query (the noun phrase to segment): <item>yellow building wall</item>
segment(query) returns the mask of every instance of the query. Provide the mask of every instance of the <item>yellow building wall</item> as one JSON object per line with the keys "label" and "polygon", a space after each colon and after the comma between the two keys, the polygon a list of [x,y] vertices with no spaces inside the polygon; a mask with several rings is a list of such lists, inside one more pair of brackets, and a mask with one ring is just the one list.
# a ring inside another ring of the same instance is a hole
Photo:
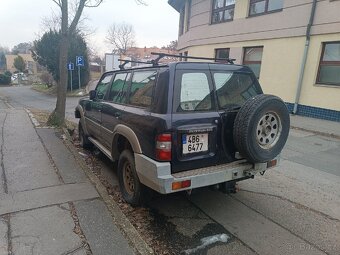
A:
{"label": "yellow building wall", "polygon": [[[216,48],[231,48],[231,58],[236,58],[241,64],[243,56],[241,55],[236,56],[232,54],[232,48],[238,48],[256,46],[264,46],[260,76],[260,83],[265,93],[279,96],[286,102],[294,103],[302,58],[304,50],[305,41],[305,37],[292,37],[287,38],[229,43],[194,46],[183,49],[183,51],[188,51],[189,55],[196,56],[214,57]],[[312,37],[306,65],[300,100],[299,104],[340,111],[340,87],[333,86],[324,86],[316,85],[316,79],[321,52],[322,46],[322,42],[333,41],[340,41],[340,34],[335,34],[331,35],[320,35]],[[244,52],[240,50],[233,52]]]}

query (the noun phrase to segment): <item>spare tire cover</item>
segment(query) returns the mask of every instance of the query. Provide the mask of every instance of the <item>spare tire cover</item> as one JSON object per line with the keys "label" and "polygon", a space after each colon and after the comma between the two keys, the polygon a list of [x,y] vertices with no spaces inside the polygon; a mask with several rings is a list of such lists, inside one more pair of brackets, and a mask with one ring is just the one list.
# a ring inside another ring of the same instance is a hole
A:
{"label": "spare tire cover", "polygon": [[239,111],[235,119],[233,130],[233,137],[235,146],[242,156],[252,163],[266,162],[276,157],[282,150],[287,140],[290,126],[290,119],[288,110],[284,102],[278,97],[272,95],[260,94],[246,101]]}

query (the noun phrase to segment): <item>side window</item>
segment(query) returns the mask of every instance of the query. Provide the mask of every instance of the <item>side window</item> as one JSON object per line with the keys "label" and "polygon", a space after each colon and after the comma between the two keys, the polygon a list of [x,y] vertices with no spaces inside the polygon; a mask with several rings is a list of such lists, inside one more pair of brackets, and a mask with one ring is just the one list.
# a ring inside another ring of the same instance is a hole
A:
{"label": "side window", "polygon": [[133,73],[129,100],[129,104],[137,106],[146,107],[150,106],[152,102],[153,88],[154,88],[157,75],[157,70],[153,70],[151,71],[137,71]]}
{"label": "side window", "polygon": [[111,81],[113,74],[108,74],[101,78],[101,79],[98,83],[96,87],[97,97],[99,99],[103,99],[109,87],[109,85]]}
{"label": "side window", "polygon": [[127,85],[128,80],[129,82],[130,77],[130,73],[119,73],[115,75],[113,82],[111,85],[110,93],[109,94],[108,101],[111,101],[117,103],[124,103],[126,100],[128,83]]}
{"label": "side window", "polygon": [[194,72],[196,73],[183,73],[180,80],[181,80],[180,99],[179,107],[177,108],[177,112],[188,111],[202,111],[211,110],[212,106],[211,101],[211,96],[208,79],[207,75],[204,73]]}

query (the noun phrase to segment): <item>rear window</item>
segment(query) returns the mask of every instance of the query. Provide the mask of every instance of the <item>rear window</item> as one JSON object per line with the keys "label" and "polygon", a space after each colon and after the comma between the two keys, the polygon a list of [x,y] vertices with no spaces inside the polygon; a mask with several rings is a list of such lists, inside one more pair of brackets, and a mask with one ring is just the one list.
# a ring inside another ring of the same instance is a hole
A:
{"label": "rear window", "polygon": [[180,74],[179,80],[180,86],[179,103],[176,110],[178,112],[201,111],[206,111],[212,109],[211,97],[211,93],[207,74],[204,72],[187,72]]}
{"label": "rear window", "polygon": [[253,97],[257,95],[262,93],[258,87],[256,82],[253,76],[249,74],[245,73],[225,72],[213,72],[213,77],[215,84],[218,104],[220,109],[224,109],[235,108],[242,106],[244,102]]}

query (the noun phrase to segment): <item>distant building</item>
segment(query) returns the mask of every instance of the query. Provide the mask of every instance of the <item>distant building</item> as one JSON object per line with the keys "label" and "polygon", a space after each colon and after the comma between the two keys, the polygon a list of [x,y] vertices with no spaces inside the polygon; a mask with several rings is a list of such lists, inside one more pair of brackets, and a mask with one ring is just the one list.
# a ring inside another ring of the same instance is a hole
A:
{"label": "distant building", "polygon": [[6,61],[6,69],[12,73],[18,71],[14,66],[14,59],[19,56],[21,56],[23,59],[26,65],[26,69],[28,72],[28,74],[36,74],[42,71],[42,67],[37,63],[34,60],[31,55],[32,54],[23,54],[19,53],[18,55],[5,55]]}
{"label": "distant building", "polygon": [[180,13],[179,26],[178,49],[180,53],[195,56],[202,56],[214,58],[236,58],[236,64],[241,64],[249,66],[259,79],[265,93],[279,95],[287,104],[288,108],[298,114],[331,120],[340,121],[340,0],[317,1],[309,0],[171,0],[167,2]]}
{"label": "distant building", "polygon": [[[164,48],[152,47],[148,48],[146,47],[142,48],[136,47],[130,47],[122,57],[128,57],[132,59],[130,60],[135,60],[145,62],[149,61],[153,59],[157,58],[157,56],[151,54],[152,52],[159,53],[164,53],[173,55],[177,55],[178,54],[177,50],[172,50]],[[160,63],[167,63],[176,61],[178,59],[171,57],[165,57],[161,59]]]}

